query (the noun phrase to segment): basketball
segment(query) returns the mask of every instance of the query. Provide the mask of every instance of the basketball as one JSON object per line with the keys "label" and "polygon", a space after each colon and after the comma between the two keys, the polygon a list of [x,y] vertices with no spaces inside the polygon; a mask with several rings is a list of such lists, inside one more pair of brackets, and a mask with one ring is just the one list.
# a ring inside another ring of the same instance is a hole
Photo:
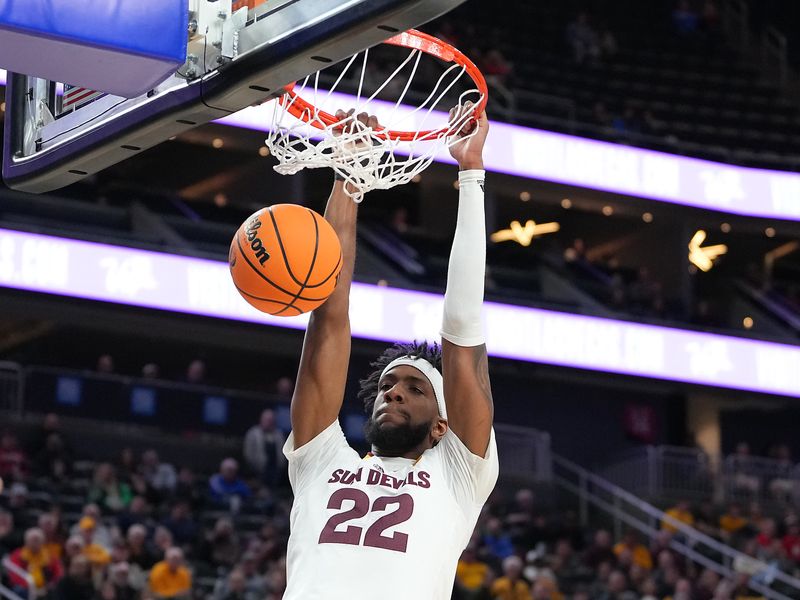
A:
{"label": "basketball", "polygon": [[229,267],[236,288],[245,300],[260,311],[277,316],[294,316],[311,311],[323,304],[335,289],[342,263],[342,255],[339,239],[330,224],[315,211],[295,204],[278,204],[258,210],[244,222],[234,236],[229,253]]}

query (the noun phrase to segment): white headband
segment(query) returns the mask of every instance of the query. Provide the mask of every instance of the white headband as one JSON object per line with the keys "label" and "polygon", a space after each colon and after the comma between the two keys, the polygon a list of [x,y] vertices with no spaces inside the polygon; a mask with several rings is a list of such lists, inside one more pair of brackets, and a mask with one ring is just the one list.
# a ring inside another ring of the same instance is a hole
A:
{"label": "white headband", "polygon": [[402,356],[389,363],[382,372],[380,378],[382,378],[392,369],[400,365],[407,365],[413,367],[421,372],[429,381],[433,389],[438,408],[438,411],[442,419],[447,419],[447,414],[444,396],[443,379],[441,374],[430,362],[423,358],[407,356]]}

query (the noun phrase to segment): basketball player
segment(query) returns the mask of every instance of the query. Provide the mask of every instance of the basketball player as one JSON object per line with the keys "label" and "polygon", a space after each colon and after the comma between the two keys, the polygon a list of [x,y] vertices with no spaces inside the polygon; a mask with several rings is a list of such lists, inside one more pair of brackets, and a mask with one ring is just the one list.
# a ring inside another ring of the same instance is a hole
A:
{"label": "basketball player", "polygon": [[[498,460],[492,424],[493,408],[481,317],[486,254],[482,153],[489,122],[483,113],[458,134],[462,138],[476,126],[478,131],[449,150],[458,163],[460,187],[457,225],[450,258],[442,328],[442,345],[422,343],[391,347],[373,364],[375,371],[362,382],[361,394],[368,412],[367,439],[373,450],[362,458],[348,445],[338,421],[345,389],[351,345],[349,297],[355,257],[357,205],[346,195],[343,182],[336,180],[324,214],[341,240],[344,263],[336,290],[326,303],[313,312],[307,328],[291,410],[292,431],[284,448],[294,495],[287,558],[288,584],[283,600],[448,600],[451,596],[457,560],[472,534],[478,515],[498,477]],[[377,120],[362,113],[357,119],[376,129]]]}

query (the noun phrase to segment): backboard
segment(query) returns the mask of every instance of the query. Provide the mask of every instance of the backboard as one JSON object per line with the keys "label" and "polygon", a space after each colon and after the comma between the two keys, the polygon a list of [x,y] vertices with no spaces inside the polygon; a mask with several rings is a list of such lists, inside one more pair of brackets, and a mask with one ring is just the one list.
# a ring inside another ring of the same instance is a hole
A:
{"label": "backboard", "polygon": [[38,194],[66,186],[183,132],[276,96],[284,86],[333,63],[337,63],[400,32],[420,25],[457,7],[463,0],[189,0],[189,31],[186,63],[148,92],[132,99],[87,89],[64,86],[59,82],[8,72],[3,157],[3,178],[9,187]]}

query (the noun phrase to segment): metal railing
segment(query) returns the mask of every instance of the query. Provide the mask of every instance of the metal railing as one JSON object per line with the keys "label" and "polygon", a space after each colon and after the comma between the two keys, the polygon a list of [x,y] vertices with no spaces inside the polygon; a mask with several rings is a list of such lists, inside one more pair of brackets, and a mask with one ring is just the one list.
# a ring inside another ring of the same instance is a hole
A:
{"label": "metal railing", "polygon": [[800,597],[800,580],[777,569],[774,565],[763,562],[721,543],[674,518],[618,486],[560,456],[553,454],[554,483],[577,497],[582,524],[588,522],[589,507],[594,507],[612,519],[617,539],[623,534],[623,527],[636,530],[651,539],[659,532],[661,524],[666,524],[676,531],[669,543],[670,547],[690,560],[727,578],[732,577],[746,568],[752,575],[748,580],[748,586],[771,600],[787,600]]}
{"label": "metal railing", "polygon": [[23,410],[24,380],[24,373],[21,365],[11,362],[0,361],[0,411],[10,412],[21,414]]}
{"label": "metal railing", "polygon": [[[7,572],[16,576],[26,581],[27,587],[27,600],[35,600],[37,596],[37,588],[33,578],[28,572],[12,562],[8,556],[7,556],[2,559],[2,566]],[[12,600],[22,600],[18,594],[7,588],[5,588],[6,597]]]}
{"label": "metal railing", "polygon": [[496,423],[494,426],[501,471],[504,477],[528,483],[546,483],[552,481],[552,457],[549,434],[534,429],[506,424]]}
{"label": "metal railing", "polygon": [[756,500],[766,506],[772,503],[783,504],[800,501],[800,464],[763,457],[740,457],[733,455],[718,460],[697,449],[668,446],[651,446],[633,450],[621,455],[610,464],[600,470],[603,476],[628,491],[644,497],[665,500],[678,500],[703,501],[712,499],[718,502],[739,502]]}
{"label": "metal railing", "polygon": [[651,498],[701,500],[705,500],[715,495],[715,469],[707,455],[699,449],[670,446],[649,446],[630,451],[622,455],[610,465],[602,469],[603,475],[616,484],[635,494]]}

